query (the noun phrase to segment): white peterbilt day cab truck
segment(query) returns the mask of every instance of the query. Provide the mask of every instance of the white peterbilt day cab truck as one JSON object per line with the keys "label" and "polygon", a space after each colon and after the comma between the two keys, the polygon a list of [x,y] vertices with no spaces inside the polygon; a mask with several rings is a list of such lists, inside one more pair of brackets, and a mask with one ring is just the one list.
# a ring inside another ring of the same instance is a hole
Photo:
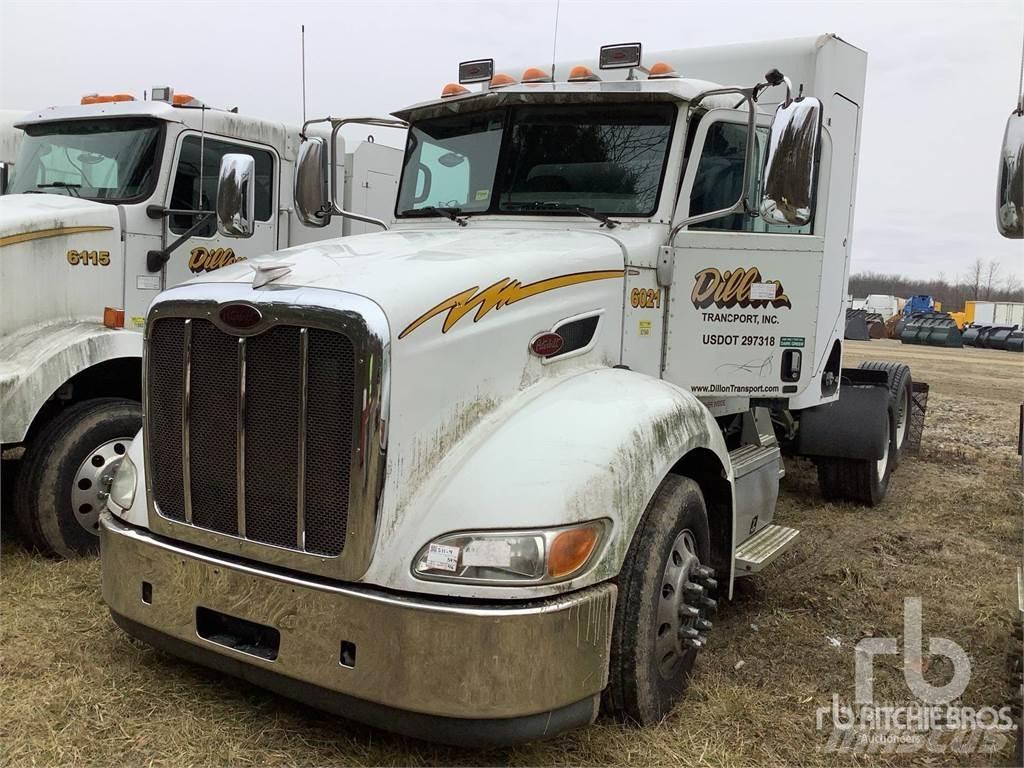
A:
{"label": "white peterbilt day cab truck", "polygon": [[[485,60],[460,65],[460,81],[485,83],[478,92],[451,83],[439,98],[394,113],[410,126],[397,204],[389,231],[298,247],[225,269],[161,294],[147,315],[144,428],[118,469],[101,523],[103,594],[117,624],[145,642],[346,716],[419,737],[460,744],[501,744],[546,736],[593,721],[600,708],[643,724],[659,721],[683,694],[696,656],[707,640],[718,595],[731,596],[734,579],[756,572],[792,545],[798,531],[773,523],[784,450],[815,460],[824,496],[877,504],[907,440],[911,385],[908,369],[846,370],[840,367],[866,54],[833,35],[818,38],[669,53],[645,68],[639,44],[604,47],[598,63],[511,78]],[[301,147],[295,199],[304,222],[326,224],[337,209],[324,141],[310,138]],[[226,157],[218,191],[219,227],[242,238],[251,230],[251,162]]]}
{"label": "white peterbilt day cab truck", "polygon": [[[24,137],[6,195],[0,198],[0,443],[6,449],[25,448],[12,501],[18,526],[31,544],[45,552],[64,556],[98,549],[97,522],[113,470],[140,424],[142,331],[148,306],[160,291],[228,264],[324,236],[336,237],[375,229],[367,223],[338,219],[322,231],[299,226],[292,201],[294,165],[300,138],[298,128],[208,107],[189,95],[154,88],[154,100],[140,102],[125,94],[86,96],[79,105],[25,114],[15,123]],[[354,210],[379,218],[392,212],[400,169],[401,151],[365,141],[347,155],[339,135],[334,155],[339,177],[345,178],[345,203]],[[246,153],[255,161],[254,231],[244,244],[219,235],[211,212],[221,157],[229,153]]]}

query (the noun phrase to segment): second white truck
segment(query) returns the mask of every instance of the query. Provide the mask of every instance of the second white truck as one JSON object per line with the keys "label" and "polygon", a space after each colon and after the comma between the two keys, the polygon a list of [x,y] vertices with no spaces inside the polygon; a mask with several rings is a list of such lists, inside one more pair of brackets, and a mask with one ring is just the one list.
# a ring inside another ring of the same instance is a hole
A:
{"label": "second white truck", "polygon": [[[98,549],[97,525],[112,473],[141,423],[141,364],[145,318],[150,304],[161,290],[283,247],[372,230],[372,225],[338,216],[325,230],[300,226],[292,200],[296,156],[301,138],[298,128],[209,107],[189,95],[155,87],[152,100],[139,101],[126,94],[86,95],[80,104],[24,114],[15,123],[21,146],[0,203],[0,444],[8,457],[23,452],[11,506],[23,535],[38,550],[63,557]],[[349,209],[373,218],[387,216],[393,208],[401,159],[400,150],[365,141],[348,153],[339,134],[331,158]],[[254,160],[253,236],[243,243],[220,236],[212,213],[221,158],[239,152]]]}

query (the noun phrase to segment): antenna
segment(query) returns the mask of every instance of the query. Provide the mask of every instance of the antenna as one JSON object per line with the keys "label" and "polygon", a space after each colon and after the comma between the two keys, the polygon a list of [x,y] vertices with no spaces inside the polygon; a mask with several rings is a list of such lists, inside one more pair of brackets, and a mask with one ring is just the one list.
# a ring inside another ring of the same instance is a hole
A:
{"label": "antenna", "polygon": [[556,80],[555,73],[555,62],[556,56],[557,36],[560,5],[560,0],[556,0],[556,11],[554,25],[554,29],[552,50],[552,54],[551,77],[552,81]]}
{"label": "antenna", "polygon": [[301,42],[301,79],[302,101],[302,113],[303,125],[305,125],[306,119],[306,88],[305,65],[305,29],[303,24],[300,28]]}

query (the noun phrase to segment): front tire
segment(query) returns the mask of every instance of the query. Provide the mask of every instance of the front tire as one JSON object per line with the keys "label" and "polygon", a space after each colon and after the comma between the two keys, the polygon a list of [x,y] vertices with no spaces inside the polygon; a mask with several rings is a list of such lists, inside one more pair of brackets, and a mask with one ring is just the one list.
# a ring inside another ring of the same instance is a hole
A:
{"label": "front tire", "polygon": [[710,595],[718,587],[707,564],[710,554],[709,524],[703,495],[697,483],[689,478],[672,475],[664,480],[652,500],[633,539],[619,578],[619,595],[612,637],[608,687],[605,696],[605,707],[612,715],[647,726],[661,721],[685,693],[698,654],[712,625],[709,618],[717,605]]}
{"label": "front tire", "polygon": [[77,403],[60,412],[35,436],[24,454],[15,492],[14,507],[19,528],[29,544],[44,554],[62,557],[95,554],[99,546],[97,520],[105,501],[110,479],[141,426],[141,406],[133,401],[117,398],[98,398]]}

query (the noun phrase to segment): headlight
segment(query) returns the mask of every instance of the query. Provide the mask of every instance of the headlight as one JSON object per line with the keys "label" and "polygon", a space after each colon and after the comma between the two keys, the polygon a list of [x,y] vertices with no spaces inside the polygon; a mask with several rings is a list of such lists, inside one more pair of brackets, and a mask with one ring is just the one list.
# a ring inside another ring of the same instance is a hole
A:
{"label": "headlight", "polygon": [[123,509],[128,510],[133,505],[137,483],[137,469],[127,454],[123,458],[114,476],[110,490],[110,499]]}
{"label": "headlight", "polygon": [[420,579],[490,583],[501,585],[550,583],[567,579],[581,571],[598,549],[608,526],[608,521],[598,520],[575,526],[525,531],[481,532],[468,532],[446,535],[427,544],[418,554],[413,567],[413,574]]}

